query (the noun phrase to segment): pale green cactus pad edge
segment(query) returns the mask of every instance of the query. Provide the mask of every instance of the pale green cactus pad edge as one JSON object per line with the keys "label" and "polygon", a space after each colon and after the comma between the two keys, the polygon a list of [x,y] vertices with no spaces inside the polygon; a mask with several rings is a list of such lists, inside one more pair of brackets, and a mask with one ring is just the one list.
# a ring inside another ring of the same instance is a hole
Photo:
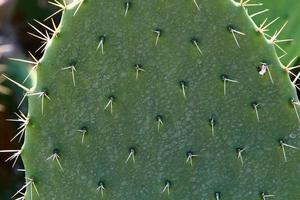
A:
{"label": "pale green cactus pad edge", "polygon": [[[300,151],[294,148],[300,147],[299,124],[296,113],[297,102],[296,91],[288,76],[288,72],[277,59],[274,48],[263,36],[255,31],[255,25],[247,15],[243,8],[229,0],[188,0],[182,1],[166,0],[132,1],[128,5],[122,0],[86,0],[80,5],[69,5],[64,13],[56,36],[48,43],[46,51],[37,68],[37,82],[33,92],[45,92],[51,100],[34,95],[29,97],[29,114],[30,122],[27,127],[25,142],[21,154],[25,165],[27,181],[26,199],[62,199],[67,200],[120,199],[179,199],[218,199],[222,200],[257,199],[296,200],[300,195]],[[262,61],[268,64],[274,84],[272,84],[268,71],[260,76]],[[238,47],[230,30],[246,34],[234,33],[240,46]],[[82,144],[82,131],[84,126],[87,130]],[[226,75],[226,96],[222,75]],[[74,71],[76,86],[73,85],[72,71],[75,67]],[[41,102],[42,98],[44,105],[42,114]],[[282,151],[285,150],[287,162]],[[202,56],[197,48],[201,48]]]}
{"label": "pale green cactus pad edge", "polygon": [[300,5],[300,1],[296,0],[265,0],[259,1],[260,0],[255,0],[250,3],[257,3],[262,2],[263,4],[262,6],[258,6],[250,11],[254,12],[263,10],[268,9],[268,12],[257,16],[253,18],[257,24],[261,24],[267,17],[268,19],[266,24],[276,19],[276,23],[274,23],[268,28],[273,35],[279,29],[286,23],[287,23],[284,29],[280,35],[280,39],[292,39],[292,41],[281,43],[281,46],[287,54],[287,55],[280,49],[277,50],[279,56],[284,56],[280,59],[283,64],[287,64],[293,59],[298,57],[297,62],[294,64],[298,65],[300,61],[300,28],[299,23],[300,11],[299,13]]}

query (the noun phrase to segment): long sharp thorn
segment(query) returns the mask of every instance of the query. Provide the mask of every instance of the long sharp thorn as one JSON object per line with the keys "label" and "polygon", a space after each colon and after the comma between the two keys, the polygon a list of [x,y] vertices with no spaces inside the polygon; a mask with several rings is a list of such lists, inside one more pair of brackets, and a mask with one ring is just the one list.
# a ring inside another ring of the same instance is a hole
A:
{"label": "long sharp thorn", "polygon": [[285,69],[288,71],[290,70],[290,68],[296,60],[298,57],[299,56],[294,57],[284,68]]}
{"label": "long sharp thorn", "polygon": [[55,30],[52,29],[46,25],[42,23],[35,19],[33,20],[48,30],[53,33],[55,33]]}
{"label": "long sharp thorn", "polygon": [[29,92],[31,90],[27,88],[21,84],[15,81],[4,74],[1,75],[16,85],[22,89],[26,92]]}
{"label": "long sharp thorn", "polygon": [[126,2],[125,5],[125,11],[124,16],[126,17],[130,6],[130,2]]}
{"label": "long sharp thorn", "polygon": [[200,8],[196,0],[193,0],[194,3],[198,11],[199,10],[200,12]]}
{"label": "long sharp thorn", "polygon": [[236,34],[243,35],[243,36],[247,34],[244,33],[236,30],[231,27],[229,27],[229,31],[231,32],[236,44],[238,47],[239,49],[240,47],[240,46],[236,36]]}
{"label": "long sharp thorn", "polygon": [[45,38],[46,38],[48,37],[44,34],[34,26],[32,24],[28,23],[35,31]]}
{"label": "long sharp thorn", "polygon": [[77,4],[78,2],[78,5],[73,15],[74,17],[76,15],[82,5],[84,1],[85,0],[78,0]]}
{"label": "long sharp thorn", "polygon": [[22,150],[0,150],[0,153],[13,153],[13,155],[6,159],[5,162],[7,162],[13,160],[14,160],[12,167],[14,167],[17,161],[17,160],[21,154]]}
{"label": "long sharp thorn", "polygon": [[64,9],[60,9],[58,10],[43,20],[46,21],[51,18],[52,18],[58,14],[64,11]]}
{"label": "long sharp thorn", "polygon": [[163,194],[166,190],[169,196],[170,193],[170,183],[168,180],[165,184],[164,188],[163,188],[162,192]]}
{"label": "long sharp thorn", "polygon": [[255,13],[249,16],[252,18],[256,16],[264,13],[269,11],[269,9],[266,9]]}
{"label": "long sharp thorn", "polygon": [[299,71],[296,77],[295,77],[292,83],[295,84],[298,79],[299,81],[300,73]]}

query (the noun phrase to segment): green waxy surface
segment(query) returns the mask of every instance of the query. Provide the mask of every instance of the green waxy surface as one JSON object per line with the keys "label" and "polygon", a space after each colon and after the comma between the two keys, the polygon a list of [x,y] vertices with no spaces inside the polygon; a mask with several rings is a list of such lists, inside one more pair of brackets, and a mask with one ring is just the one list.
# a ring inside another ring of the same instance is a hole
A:
{"label": "green waxy surface", "polygon": [[[285,146],[287,161],[286,163],[278,140],[283,139],[285,143],[296,147],[300,146],[299,125],[295,110],[290,102],[290,98],[296,98],[295,90],[289,80],[287,73],[277,60],[273,46],[267,43],[263,37],[258,34],[242,8],[235,6],[231,1],[219,0],[198,0],[199,11],[192,0],[188,1],[155,0],[149,1],[133,0],[125,18],[124,0],[88,0],[83,3],[75,16],[73,16],[76,7],[64,13],[60,27],[60,34],[53,39],[39,65],[37,72],[38,80],[34,92],[46,91],[50,99],[44,98],[44,113],[41,112],[41,97],[33,96],[29,98],[29,114],[30,120],[22,153],[27,178],[33,178],[39,193],[39,197],[33,190],[34,199],[181,199],[215,199],[215,193],[220,191],[221,199],[262,199],[261,192],[276,195],[276,200],[293,200],[298,198],[300,194],[299,176],[300,164],[299,151]],[[267,74],[260,76],[257,69],[263,61],[271,65],[270,70],[274,85]],[[235,34],[241,48],[237,47],[232,34],[228,30],[228,25],[247,35]],[[73,85],[71,70],[61,70],[72,64],[76,67],[75,77],[76,86]],[[58,159],[64,170],[59,169],[58,161],[49,159],[55,148],[59,150]],[[224,83],[221,78],[222,74],[239,83],[226,82],[226,97],[223,93]],[[99,181],[104,182],[105,189],[103,197],[96,191]],[[98,48],[99,38],[104,35],[105,39],[103,46],[104,54]],[[259,123],[252,105],[254,102],[259,103]],[[194,154],[192,167],[187,161],[187,154],[191,150]],[[112,104],[112,115],[109,107],[104,110],[111,96],[115,97]],[[157,34],[152,31],[158,28],[162,30],[156,47],[155,43]],[[243,165],[238,157],[237,148],[246,148],[242,153]],[[166,181],[170,181],[170,194],[163,191]],[[140,71],[137,80],[135,64],[142,66],[145,71]],[[197,43],[203,54],[199,53],[195,45],[191,42],[192,38],[197,38]],[[213,137],[209,118],[216,120]],[[126,161],[130,153],[130,148],[135,148],[134,163],[131,157]],[[82,136],[79,130],[86,126],[87,130],[82,144]],[[162,123],[158,131],[157,115],[162,116]],[[185,81],[185,99],[180,81]],[[26,196],[30,199],[30,191]]]}
{"label": "green waxy surface", "polygon": [[[280,44],[287,53],[281,60],[283,64],[287,65],[293,58],[297,57],[299,58],[300,54],[300,28],[299,23],[300,11],[299,13],[300,5],[300,1],[296,0],[255,0],[251,3],[256,3],[260,2],[264,5],[250,10],[254,11],[252,12],[259,11],[264,9],[268,9],[270,10],[266,13],[253,18],[257,24],[261,24],[266,17],[269,22],[278,17],[280,18],[273,25],[268,28],[269,30],[268,34],[273,35],[275,31],[280,29],[285,22],[289,22],[283,30],[281,35],[280,35],[279,39],[292,39],[293,41]],[[284,54],[281,50],[278,50],[278,55],[280,56]],[[299,59],[298,60],[297,65],[299,64]]]}

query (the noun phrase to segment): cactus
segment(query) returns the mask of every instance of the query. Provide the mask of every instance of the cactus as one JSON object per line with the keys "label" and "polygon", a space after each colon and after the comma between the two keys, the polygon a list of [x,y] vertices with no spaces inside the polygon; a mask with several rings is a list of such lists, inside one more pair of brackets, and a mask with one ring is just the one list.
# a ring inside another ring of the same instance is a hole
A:
{"label": "cactus", "polygon": [[299,175],[300,158],[298,149],[300,145],[299,130],[298,101],[294,85],[289,78],[290,66],[283,66],[277,58],[274,47],[276,40],[266,39],[264,31],[260,32],[245,10],[249,6],[248,1],[234,2],[230,0],[142,1],[81,0],[68,4],[53,2],[64,12],[59,26],[45,28],[51,32],[52,38],[40,31],[46,42],[44,57],[40,60],[26,61],[34,64],[33,70],[37,75],[35,86],[30,89],[24,88],[29,101],[29,115],[20,117],[26,132],[25,142],[21,150],[9,151],[16,160],[21,154],[26,170],[26,183],[13,197],[18,197],[26,188],[25,199],[32,199],[216,199],[259,199],[294,200],[300,196]]}
{"label": "cactus", "polygon": [[[300,16],[299,12],[300,6],[300,1],[294,0],[275,0],[277,1],[269,0],[262,0],[262,6],[255,8],[258,10],[267,9],[269,11],[264,14],[256,16],[258,17],[253,18],[257,24],[261,24],[267,17],[269,22],[276,19],[276,23],[269,27],[270,32],[274,33],[275,31],[280,29],[280,24],[284,24],[287,23],[285,28],[281,35],[281,37],[285,39],[288,38],[292,40],[286,42],[281,45],[285,51],[278,49],[278,56],[284,56],[280,59],[284,64],[288,64],[291,60],[295,62],[297,57],[299,58],[300,54],[300,29],[298,24],[298,20]],[[259,3],[259,0],[254,0],[253,3]],[[299,60],[295,63],[299,64]]]}

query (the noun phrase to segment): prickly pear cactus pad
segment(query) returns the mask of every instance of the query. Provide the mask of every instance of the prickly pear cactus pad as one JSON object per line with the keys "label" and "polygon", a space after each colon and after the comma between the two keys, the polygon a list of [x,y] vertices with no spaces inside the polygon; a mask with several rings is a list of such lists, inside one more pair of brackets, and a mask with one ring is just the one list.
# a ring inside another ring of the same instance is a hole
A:
{"label": "prickly pear cactus pad", "polygon": [[[277,20],[274,24],[268,28],[270,33],[269,34],[274,33],[280,29],[282,25],[286,23],[285,28],[280,37],[284,39],[290,39],[290,40],[283,42],[281,46],[282,46],[284,51],[282,49],[278,49],[278,55],[282,56],[281,62],[286,64],[290,62],[294,58],[298,56],[299,59],[300,53],[300,32],[299,19],[300,15],[299,11],[300,7],[300,1],[294,0],[275,0],[277,1],[269,0],[265,0],[261,1],[263,6],[257,6],[256,11],[265,9],[269,10],[265,14],[259,15],[253,19],[259,24],[263,23],[266,19],[265,25],[273,20]],[[253,3],[259,3],[259,0],[254,0]],[[300,61],[298,58],[298,62]]]}
{"label": "prickly pear cactus pad", "polygon": [[245,5],[228,0],[187,0],[183,1],[165,0],[133,1],[113,0],[84,0],[68,5],[56,3],[64,11],[60,25],[52,29],[52,39],[48,41],[43,59],[34,62],[38,80],[35,87],[26,91],[29,101],[29,113],[25,140],[22,150],[15,153],[21,154],[26,170],[26,199],[62,199],[66,200],[93,199],[123,200],[128,199],[167,199],[178,200],[205,199],[214,200],[256,199],[297,200],[300,195],[300,168],[298,102],[293,84],[289,79],[289,66],[282,66],[276,56],[273,43],[260,32],[245,11]]}

